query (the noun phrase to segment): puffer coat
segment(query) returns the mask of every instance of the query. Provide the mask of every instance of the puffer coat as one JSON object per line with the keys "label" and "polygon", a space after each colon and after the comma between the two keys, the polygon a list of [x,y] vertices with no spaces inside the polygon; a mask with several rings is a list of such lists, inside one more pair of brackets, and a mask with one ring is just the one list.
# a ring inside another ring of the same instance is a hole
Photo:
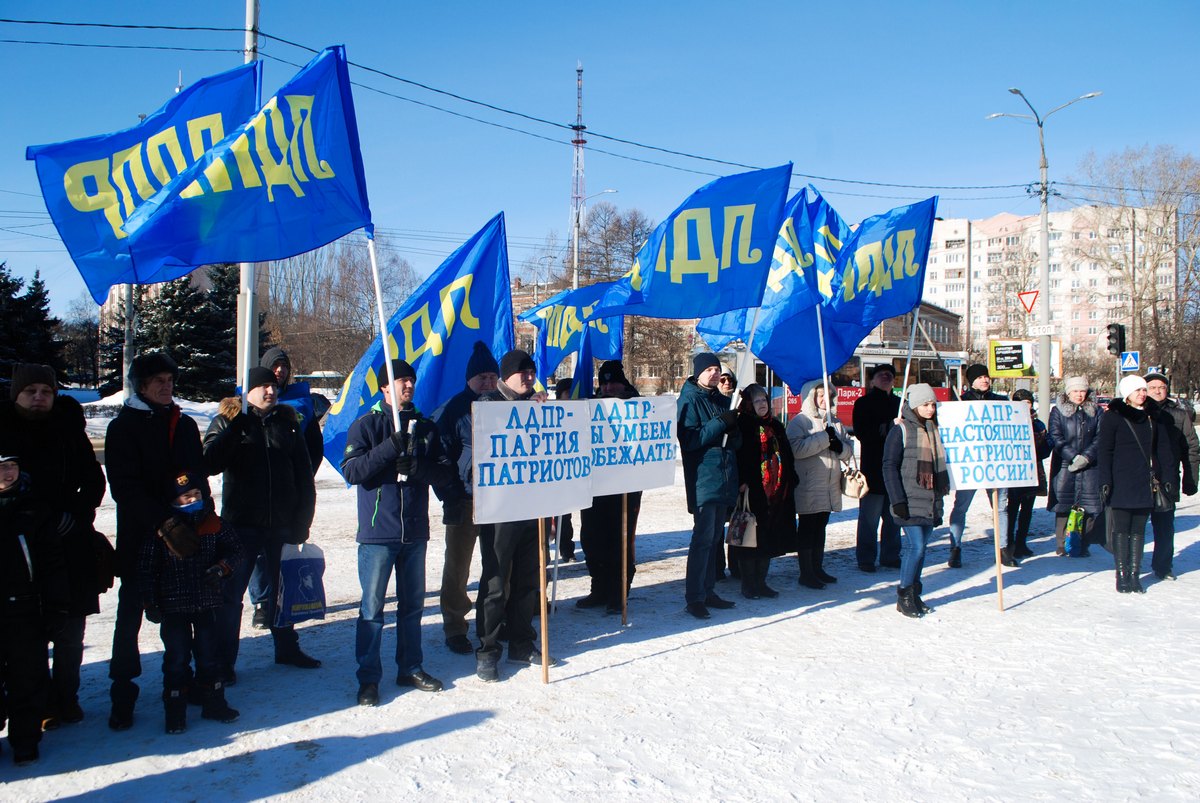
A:
{"label": "puffer coat", "polygon": [[[798,515],[827,512],[838,512],[842,510],[841,476],[844,464],[849,462],[853,453],[853,446],[841,422],[834,418],[832,424],[843,447],[839,455],[830,448],[829,437],[825,431],[826,423],[825,416],[816,405],[816,392],[822,385],[816,384],[804,395],[801,414],[794,417],[787,425],[787,436],[796,464],[796,472],[799,479],[794,495]],[[882,492],[880,487],[871,491]]]}
{"label": "puffer coat", "polygon": [[[1056,406],[1052,408],[1049,418],[1049,436],[1053,446],[1047,503],[1048,509],[1056,513],[1065,514],[1076,504],[1090,514],[1098,515],[1102,510],[1097,452],[1097,439],[1100,411],[1090,390],[1083,404],[1076,405],[1063,394],[1058,397]],[[1090,461],[1085,468],[1076,472],[1068,472],[1068,467],[1077,455],[1082,455]]]}

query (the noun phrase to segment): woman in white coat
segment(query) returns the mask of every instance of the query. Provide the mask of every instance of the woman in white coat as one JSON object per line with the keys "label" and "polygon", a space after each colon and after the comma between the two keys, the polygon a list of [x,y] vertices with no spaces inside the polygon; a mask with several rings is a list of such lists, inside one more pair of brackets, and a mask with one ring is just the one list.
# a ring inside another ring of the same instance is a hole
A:
{"label": "woman in white coat", "polygon": [[786,432],[795,460],[795,467],[799,480],[794,496],[798,517],[800,584],[815,589],[823,588],[825,584],[836,582],[836,578],[823,571],[823,561],[827,525],[831,513],[842,510],[841,476],[844,464],[852,458],[853,446],[843,426],[834,416],[827,421],[825,390],[821,380],[807,382],[801,389],[802,411],[787,424]]}

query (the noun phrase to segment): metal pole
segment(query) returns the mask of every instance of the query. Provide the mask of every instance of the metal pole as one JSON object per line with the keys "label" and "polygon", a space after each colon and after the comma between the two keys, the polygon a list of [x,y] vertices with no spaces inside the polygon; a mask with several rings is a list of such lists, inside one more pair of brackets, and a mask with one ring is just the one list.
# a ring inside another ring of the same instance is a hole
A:
{"label": "metal pole", "polygon": [[135,356],[134,333],[135,313],[134,309],[133,284],[129,283],[124,285],[124,314],[123,379],[124,397],[126,401],[132,399],[135,391],[129,378],[129,369]]}
{"label": "metal pole", "polygon": [[[255,295],[256,272],[254,263],[244,262],[239,264],[240,272],[238,303],[238,377],[243,389],[248,381],[248,373],[259,350],[257,305]],[[246,0],[244,63],[256,61],[258,52],[257,33],[259,17],[259,0]]]}
{"label": "metal pole", "polygon": [[1050,397],[1051,337],[1049,333],[1050,318],[1049,277],[1048,166],[1044,143],[1044,121],[1038,120],[1038,128],[1040,152],[1040,195],[1041,199],[1039,249],[1039,282],[1040,294],[1039,321],[1044,329],[1039,341],[1038,374],[1038,410],[1043,423],[1047,424],[1051,406]]}

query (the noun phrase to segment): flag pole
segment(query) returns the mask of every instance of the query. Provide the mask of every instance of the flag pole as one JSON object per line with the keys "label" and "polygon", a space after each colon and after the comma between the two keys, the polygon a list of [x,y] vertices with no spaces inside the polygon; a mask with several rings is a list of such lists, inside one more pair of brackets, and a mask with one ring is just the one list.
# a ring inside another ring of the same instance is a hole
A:
{"label": "flag pole", "polygon": [[[745,360],[751,360],[751,371],[753,371],[753,357],[752,346],[760,308],[756,307],[753,315],[751,328],[744,353],[739,358],[735,358],[735,375],[737,379],[737,385],[731,398],[730,409],[736,411],[745,385],[742,374],[745,367]],[[726,447],[728,439],[728,431],[722,438],[722,448]],[[750,379],[754,379],[753,372]]]}
{"label": "flag pole", "polygon": [[913,313],[913,323],[907,347],[907,353],[901,397],[901,404],[903,405],[909,379],[909,375],[915,344],[915,338],[919,321],[920,303],[919,301]]}
{"label": "flag pole", "polygon": [[629,553],[628,534],[628,493],[622,493],[621,548],[621,605],[622,625],[628,625],[627,610],[628,572]]}
{"label": "flag pole", "polygon": [[542,684],[549,684],[549,650],[547,597],[546,593],[547,589],[546,569],[547,565],[545,518],[538,517],[538,547],[540,590],[539,599],[540,605]]}
{"label": "flag pole", "polygon": [[822,379],[825,396],[826,408],[826,425],[830,426],[832,422],[831,417],[832,404],[830,398],[827,363],[821,311],[821,304],[815,306],[819,345],[821,356],[821,363]]}
{"label": "flag pole", "polygon": [[[383,351],[383,357],[388,387],[392,389],[395,378],[388,346],[388,335],[384,313],[381,288],[375,248],[374,237],[368,234],[368,249],[376,300],[377,313],[379,319],[380,335]],[[393,403],[390,405],[394,432],[399,433],[400,429],[398,406],[393,398]]]}

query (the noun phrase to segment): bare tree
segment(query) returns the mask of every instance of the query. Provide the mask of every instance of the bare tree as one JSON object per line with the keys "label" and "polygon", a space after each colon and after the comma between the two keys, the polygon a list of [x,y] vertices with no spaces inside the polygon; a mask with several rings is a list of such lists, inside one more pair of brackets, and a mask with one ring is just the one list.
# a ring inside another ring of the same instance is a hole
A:
{"label": "bare tree", "polygon": [[59,337],[64,343],[63,358],[67,366],[67,379],[72,382],[93,387],[98,384],[100,355],[100,325],[97,305],[87,293],[83,293],[70,303],[66,316],[59,325]]}
{"label": "bare tree", "polygon": [[[287,349],[298,371],[328,370],[348,375],[378,331],[373,282],[367,249],[359,237],[341,239],[322,248],[270,265],[267,322],[273,341]],[[391,316],[419,284],[419,279],[411,265],[382,237],[376,243],[385,315]]]}
{"label": "bare tree", "polygon": [[1140,350],[1144,362],[1165,366],[1175,374],[1175,389],[1200,388],[1200,261],[1200,159],[1167,146],[1143,146],[1102,157],[1089,153],[1080,166],[1081,178],[1071,184],[1083,196],[1075,199],[1093,205],[1089,212],[1095,237],[1081,240],[1076,251],[1080,257],[1101,264],[1110,278],[1110,292],[1096,301],[1108,310],[1108,320],[1129,324],[1129,348]]}

